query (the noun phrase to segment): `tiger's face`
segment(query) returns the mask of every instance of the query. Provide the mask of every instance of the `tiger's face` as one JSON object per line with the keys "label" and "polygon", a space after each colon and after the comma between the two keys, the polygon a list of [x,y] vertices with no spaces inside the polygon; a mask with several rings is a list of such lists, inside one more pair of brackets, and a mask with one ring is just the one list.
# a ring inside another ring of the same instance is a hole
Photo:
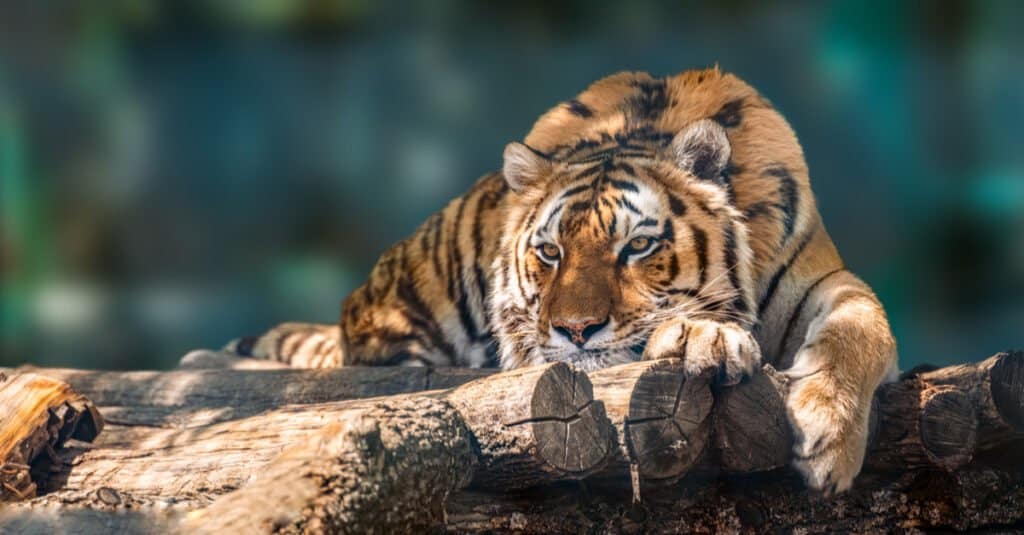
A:
{"label": "tiger's face", "polygon": [[639,359],[649,334],[663,321],[680,316],[708,317],[725,321],[746,321],[750,310],[749,255],[743,218],[730,204],[724,174],[731,150],[722,127],[710,121],[699,121],[673,138],[614,139],[592,144],[572,158],[553,159],[516,142],[507,146],[503,173],[516,195],[510,207],[495,268],[496,287],[489,304],[503,368],[566,360],[587,371]]}

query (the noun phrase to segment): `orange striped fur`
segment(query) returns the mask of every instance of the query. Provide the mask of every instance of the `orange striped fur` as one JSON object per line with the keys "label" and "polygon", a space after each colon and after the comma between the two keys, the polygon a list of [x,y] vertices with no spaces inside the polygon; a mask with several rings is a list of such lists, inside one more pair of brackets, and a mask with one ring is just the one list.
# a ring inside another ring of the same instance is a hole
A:
{"label": "orange striped fur", "polygon": [[897,370],[895,345],[882,306],[868,286],[846,271],[817,211],[802,150],[790,126],[767,100],[739,78],[712,68],[659,79],[643,73],[621,73],[596,82],[579,96],[544,113],[523,141],[506,147],[504,170],[483,177],[465,194],[428,219],[414,234],[385,251],[365,283],[345,300],[339,325],[284,324],[258,337],[235,341],[227,348],[237,353],[313,367],[359,364],[518,367],[559,359],[590,370],[642,358],[683,357],[693,373],[716,369],[720,382],[737,382],[763,360],[785,370],[795,379],[787,407],[796,438],[794,463],[811,486],[833,493],[848,488],[862,465],[872,393]]}

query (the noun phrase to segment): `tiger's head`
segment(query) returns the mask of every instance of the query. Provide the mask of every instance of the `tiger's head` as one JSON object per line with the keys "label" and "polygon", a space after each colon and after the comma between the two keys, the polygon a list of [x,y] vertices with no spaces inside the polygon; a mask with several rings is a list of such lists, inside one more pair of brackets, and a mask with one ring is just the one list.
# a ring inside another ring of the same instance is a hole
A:
{"label": "tiger's head", "polygon": [[640,359],[646,340],[661,322],[682,315],[741,322],[751,321],[750,254],[744,217],[730,202],[726,180],[732,147],[721,125],[703,118],[670,135],[645,127],[592,136],[557,154],[541,152],[521,143],[511,143],[505,148],[503,174],[513,193],[494,268],[496,285],[490,301],[491,320],[498,340],[502,367],[506,369],[552,361],[567,361],[586,371]]}

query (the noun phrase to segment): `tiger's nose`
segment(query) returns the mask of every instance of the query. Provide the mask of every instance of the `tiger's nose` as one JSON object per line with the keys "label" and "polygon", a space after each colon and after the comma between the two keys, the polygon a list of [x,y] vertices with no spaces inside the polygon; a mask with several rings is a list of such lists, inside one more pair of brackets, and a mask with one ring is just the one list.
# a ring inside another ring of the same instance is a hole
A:
{"label": "tiger's nose", "polygon": [[577,346],[582,348],[589,339],[607,325],[609,321],[608,316],[603,319],[594,318],[574,319],[576,318],[569,319],[559,318],[551,321],[552,327],[558,332],[570,340]]}

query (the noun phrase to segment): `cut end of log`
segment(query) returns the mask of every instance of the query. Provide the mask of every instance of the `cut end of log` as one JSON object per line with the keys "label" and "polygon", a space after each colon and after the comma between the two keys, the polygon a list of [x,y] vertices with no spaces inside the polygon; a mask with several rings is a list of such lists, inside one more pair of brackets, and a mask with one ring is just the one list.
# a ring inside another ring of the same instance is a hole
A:
{"label": "cut end of log", "polygon": [[613,448],[613,432],[602,402],[594,399],[592,384],[586,374],[563,364],[549,367],[536,383],[531,402],[532,419],[526,423],[531,424],[541,458],[558,470],[582,476],[602,466],[608,458]]}
{"label": "cut end of log", "polygon": [[1016,351],[998,354],[997,360],[990,370],[990,384],[992,399],[996,408],[1006,424],[1010,426],[1015,432],[1024,432],[1024,351]]}
{"label": "cut end of log", "polygon": [[103,428],[103,419],[90,401],[74,391],[65,383],[31,373],[24,373],[0,382],[0,502],[25,499],[35,497],[39,481],[33,480],[33,466],[39,458],[53,462],[56,458],[55,449],[61,447],[70,438],[91,442]]}
{"label": "cut end of log", "polygon": [[715,441],[722,469],[729,472],[753,472],[775,469],[788,463],[792,446],[792,436],[786,416],[785,398],[787,394],[788,383],[785,377],[775,371],[771,365],[764,365],[762,373],[755,373],[748,381],[735,386],[720,389],[716,394],[715,421]]}
{"label": "cut end of log", "polygon": [[922,404],[920,423],[921,440],[928,457],[935,465],[949,470],[953,470],[971,461],[975,451],[977,435],[977,423],[976,410],[972,401],[968,395],[954,387],[932,393]]}
{"label": "cut end of log", "polygon": [[713,402],[708,380],[703,377],[688,377],[684,370],[682,360],[666,359],[655,362],[643,372],[637,380],[631,394],[628,413],[623,431],[631,460],[636,463],[640,477],[649,480],[672,479],[683,475],[692,467],[704,449],[708,439],[710,422],[708,418]]}

